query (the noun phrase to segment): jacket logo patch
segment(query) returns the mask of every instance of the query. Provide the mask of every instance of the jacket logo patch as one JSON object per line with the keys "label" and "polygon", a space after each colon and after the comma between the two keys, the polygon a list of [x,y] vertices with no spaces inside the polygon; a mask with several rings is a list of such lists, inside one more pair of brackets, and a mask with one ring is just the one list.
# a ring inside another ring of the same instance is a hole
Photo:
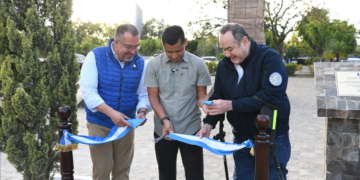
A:
{"label": "jacket logo patch", "polygon": [[279,74],[281,73],[275,72],[271,74],[269,80],[272,85],[277,86],[281,85],[282,81],[282,76]]}

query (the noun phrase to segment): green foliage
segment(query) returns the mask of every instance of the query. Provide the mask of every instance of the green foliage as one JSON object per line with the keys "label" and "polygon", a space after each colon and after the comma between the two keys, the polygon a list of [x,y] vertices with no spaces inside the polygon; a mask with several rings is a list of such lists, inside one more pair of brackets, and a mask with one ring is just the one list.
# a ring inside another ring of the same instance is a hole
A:
{"label": "green foliage", "polygon": [[82,44],[76,43],[75,47],[76,51],[76,53],[86,55],[92,50],[97,47],[106,46],[108,41],[106,41],[97,37],[88,36],[88,37],[83,38],[81,43]]}
{"label": "green foliage", "polygon": [[225,57],[225,53],[223,52],[221,53],[216,56],[217,60],[220,60],[224,58]]}
{"label": "green foliage", "polygon": [[217,66],[217,63],[215,62],[206,62],[207,67],[210,74],[213,75],[215,74]]}
{"label": "green foliage", "polygon": [[354,52],[355,57],[356,56],[360,56],[360,47],[359,44]]}
{"label": "green foliage", "polygon": [[300,52],[298,48],[297,48],[293,45],[289,46],[285,46],[286,48],[286,56],[290,58],[291,59],[293,59],[300,56]]}
{"label": "green foliage", "polygon": [[329,17],[329,13],[327,10],[314,7],[307,14],[303,16],[302,24],[299,29],[299,35],[302,39],[302,43],[304,44],[304,47],[309,49],[307,54],[323,59],[328,58],[333,59],[335,56],[338,62],[340,56],[344,57],[348,55],[354,51],[356,47],[356,41],[355,36],[356,30],[353,25],[349,25],[347,21],[334,20],[330,21]]}
{"label": "green foliage", "polygon": [[[293,24],[290,22],[295,21],[305,13],[308,7],[307,0],[290,0],[288,1],[281,1],[280,3],[275,1],[270,2],[268,1],[265,2],[265,10],[264,14],[265,24],[265,29],[269,29],[272,34],[272,40],[275,47],[274,49],[281,55],[283,54],[282,50],[283,44],[284,46],[284,41],[289,33],[296,30],[296,24]],[[303,7],[303,9],[297,8],[299,7]]]}
{"label": "green foliage", "polygon": [[330,23],[329,30],[331,32],[331,36],[329,38],[327,42],[328,42],[326,49],[325,56],[331,59],[335,58],[336,56],[336,61],[339,61],[339,56],[343,57],[343,59],[354,51],[357,45],[356,40],[356,30],[353,24],[349,25],[347,21],[333,20],[334,21]]}
{"label": "green foliage", "polygon": [[302,64],[298,64],[297,66],[297,70],[301,72],[303,69]]}
{"label": "green foliage", "polygon": [[154,39],[148,38],[144,40],[140,40],[140,43],[141,47],[138,52],[139,52],[140,55],[145,56],[153,56],[154,54],[158,54],[162,52],[162,48],[161,41],[160,39]]}
{"label": "green foliage", "polygon": [[305,64],[309,65],[313,64],[313,60],[314,59],[310,58],[305,60]]}
{"label": "green foliage", "polygon": [[292,63],[287,63],[289,64],[285,64],[286,67],[288,71],[289,76],[293,76],[295,74],[296,68],[297,65]]}
{"label": "green foliage", "polygon": [[85,22],[83,22],[78,19],[77,21],[73,23],[73,28],[75,29],[76,45],[75,44],[76,49],[76,53],[85,55],[93,49],[97,47],[106,46],[109,40],[114,37],[118,24],[96,23],[92,23],[91,21]]}
{"label": "green foliage", "polygon": [[328,31],[330,21],[329,17],[329,13],[327,10],[315,7],[312,7],[312,8],[307,14],[303,16],[302,20],[302,24],[299,28],[299,35],[302,39],[302,41],[306,47],[310,49],[307,54],[313,56],[322,57],[325,50],[326,42],[327,44],[327,39],[331,36],[331,32]]}
{"label": "green foliage", "polygon": [[314,65],[309,66],[310,68],[311,74],[314,75]]}
{"label": "green foliage", "polygon": [[266,45],[276,50],[276,47],[273,40],[273,35],[271,31],[267,28],[264,28],[264,30],[266,41]]}
{"label": "green foliage", "polygon": [[189,40],[187,45],[186,47],[186,51],[191,52],[189,53],[195,54],[195,53],[197,49],[197,47],[199,43],[197,40]]}
{"label": "green foliage", "polygon": [[[3,96],[1,108],[0,143],[0,151],[5,152],[8,160],[25,179],[38,180],[49,180],[52,173],[59,170],[59,154],[55,149],[59,139],[57,131],[60,120],[57,115],[57,111],[60,106],[68,105],[73,112],[69,120],[72,124],[74,134],[77,134],[78,125],[76,99],[79,68],[75,60],[75,46],[76,42],[75,35],[70,19],[72,10],[72,0],[54,0],[50,1],[18,1],[14,3],[10,1],[1,1],[0,12],[0,55],[1,68],[0,75]],[[38,58],[46,58],[45,62],[41,62]]]}
{"label": "green foliage", "polygon": [[206,39],[202,39],[198,40],[199,44],[198,42],[197,50],[195,54],[201,57],[202,56],[217,56],[220,52],[221,54],[222,50],[219,46],[218,38],[212,35]]}
{"label": "green foliage", "polygon": [[145,40],[149,38],[154,39],[161,39],[161,35],[165,28],[169,26],[170,25],[165,25],[163,20],[157,20],[154,18],[152,18],[143,24],[143,27],[140,38],[141,40]]}

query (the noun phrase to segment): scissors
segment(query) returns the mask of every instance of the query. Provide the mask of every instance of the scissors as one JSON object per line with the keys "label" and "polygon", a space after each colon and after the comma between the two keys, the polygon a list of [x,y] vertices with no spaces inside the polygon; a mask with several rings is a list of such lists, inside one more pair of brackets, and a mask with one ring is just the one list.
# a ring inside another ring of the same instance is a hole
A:
{"label": "scissors", "polygon": [[156,143],[163,139],[164,137],[165,139],[166,134],[163,134],[163,135],[153,140],[155,143]]}

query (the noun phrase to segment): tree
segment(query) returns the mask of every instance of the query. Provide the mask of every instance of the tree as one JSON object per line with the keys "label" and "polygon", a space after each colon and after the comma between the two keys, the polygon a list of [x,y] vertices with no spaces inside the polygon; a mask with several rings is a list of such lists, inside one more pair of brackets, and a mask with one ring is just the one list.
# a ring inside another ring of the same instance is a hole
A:
{"label": "tree", "polygon": [[354,55],[359,57],[360,55],[360,47],[359,44],[354,52]]}
{"label": "tree", "polygon": [[154,56],[152,55],[161,53],[162,49],[161,40],[159,39],[154,39],[148,38],[144,40],[140,40],[141,49],[140,47],[139,52],[139,54],[143,56]]}
{"label": "tree", "polygon": [[199,12],[202,16],[193,21],[188,22],[188,27],[192,28],[192,33],[194,38],[197,39],[205,39],[214,34],[215,31],[228,21],[226,18],[218,17],[220,16],[209,17],[209,14],[206,13],[211,11],[206,7],[219,7],[219,9],[217,12],[221,12],[220,10],[226,10],[228,7],[228,0],[207,0],[203,1],[195,1],[195,5],[192,6],[196,7]]}
{"label": "tree", "polygon": [[350,54],[354,52],[355,48],[357,47],[356,38],[356,31],[355,26],[351,24],[349,25],[347,21],[333,20],[329,25],[328,29],[329,33],[327,44],[325,51],[325,57],[332,58],[332,57],[336,57],[336,61],[339,61],[340,57],[344,58]]}
{"label": "tree", "polygon": [[[296,20],[298,17],[302,17],[302,14],[306,13],[308,6],[305,2],[305,0],[291,0],[287,1],[281,0],[280,4],[273,0],[273,3],[266,2],[265,9],[265,28],[269,29],[272,33],[273,37],[273,42],[275,46],[275,50],[281,55],[283,54],[282,49],[284,45],[284,41],[289,33],[295,31]],[[297,8],[302,6],[305,8],[301,10]],[[302,21],[299,22],[298,27],[301,27]],[[293,24],[292,21],[295,21]]]}
{"label": "tree", "polygon": [[91,36],[90,36],[83,38],[83,39],[81,43],[82,44],[76,43],[76,53],[86,55],[92,50],[97,47],[106,46],[108,41],[106,41],[100,38]]}
{"label": "tree", "polygon": [[264,31],[266,40],[266,45],[274,49],[276,49],[275,45],[273,41],[273,37],[272,33],[269,29],[265,28],[264,27]]}
{"label": "tree", "polygon": [[[0,151],[6,152],[8,161],[15,166],[17,171],[23,174],[23,178],[27,180],[50,180],[51,173],[59,169],[59,154],[55,149],[59,139],[57,132],[57,127],[61,122],[57,115],[57,111],[60,106],[67,105],[72,109],[73,113],[69,120],[73,125],[73,133],[77,135],[76,95],[78,87],[75,83],[78,81],[79,67],[75,60],[75,34],[70,20],[72,9],[72,0],[54,0],[50,1],[1,1],[0,12],[0,33],[2,44],[0,50],[5,52],[2,57],[2,61],[0,74],[3,97],[2,104],[3,113],[1,117],[0,140]],[[44,62],[39,61],[39,58],[47,58]],[[6,37],[1,33],[6,32]]]}
{"label": "tree", "polygon": [[331,34],[328,29],[330,24],[329,13],[327,10],[315,7],[313,7],[307,14],[303,16],[302,21],[302,25],[298,28],[299,30],[299,37],[302,38],[302,42],[304,43],[304,47],[310,48],[311,50],[309,55],[314,56],[320,58],[322,57],[325,50],[326,45]]}
{"label": "tree", "polygon": [[197,41],[199,42],[195,54],[199,56],[216,56],[223,51],[219,48],[219,44],[217,36],[211,35],[206,39],[202,39]]}
{"label": "tree", "polygon": [[291,46],[286,46],[286,56],[290,58],[291,59],[295,58],[300,56],[300,51],[293,45],[289,45]]}
{"label": "tree", "polygon": [[169,25],[165,25],[163,20],[160,21],[155,19],[156,18],[152,18],[147,21],[147,22],[143,24],[143,27],[140,38],[142,40],[144,40],[148,38],[157,39],[161,39],[160,36],[164,30],[164,28],[169,27]]}
{"label": "tree", "polygon": [[196,52],[197,48],[197,47],[199,43],[197,40],[188,40],[188,43],[186,47],[186,51],[187,51],[194,54]]}

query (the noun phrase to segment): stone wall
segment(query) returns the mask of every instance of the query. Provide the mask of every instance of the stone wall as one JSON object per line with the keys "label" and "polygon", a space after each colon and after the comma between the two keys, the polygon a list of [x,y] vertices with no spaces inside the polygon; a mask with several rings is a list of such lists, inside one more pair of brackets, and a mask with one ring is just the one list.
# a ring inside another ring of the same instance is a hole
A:
{"label": "stone wall", "polygon": [[240,24],[246,29],[251,38],[253,38],[256,42],[264,44],[266,43],[264,29],[264,16],[265,4],[265,0],[230,0],[229,17],[229,22],[232,22]]}
{"label": "stone wall", "polygon": [[360,97],[344,96],[337,96],[337,92],[335,72],[338,71],[360,71],[360,63],[344,62],[319,62],[314,64],[315,68],[315,81],[318,117],[325,117],[325,159],[325,170],[324,174],[327,180],[360,180]]}

